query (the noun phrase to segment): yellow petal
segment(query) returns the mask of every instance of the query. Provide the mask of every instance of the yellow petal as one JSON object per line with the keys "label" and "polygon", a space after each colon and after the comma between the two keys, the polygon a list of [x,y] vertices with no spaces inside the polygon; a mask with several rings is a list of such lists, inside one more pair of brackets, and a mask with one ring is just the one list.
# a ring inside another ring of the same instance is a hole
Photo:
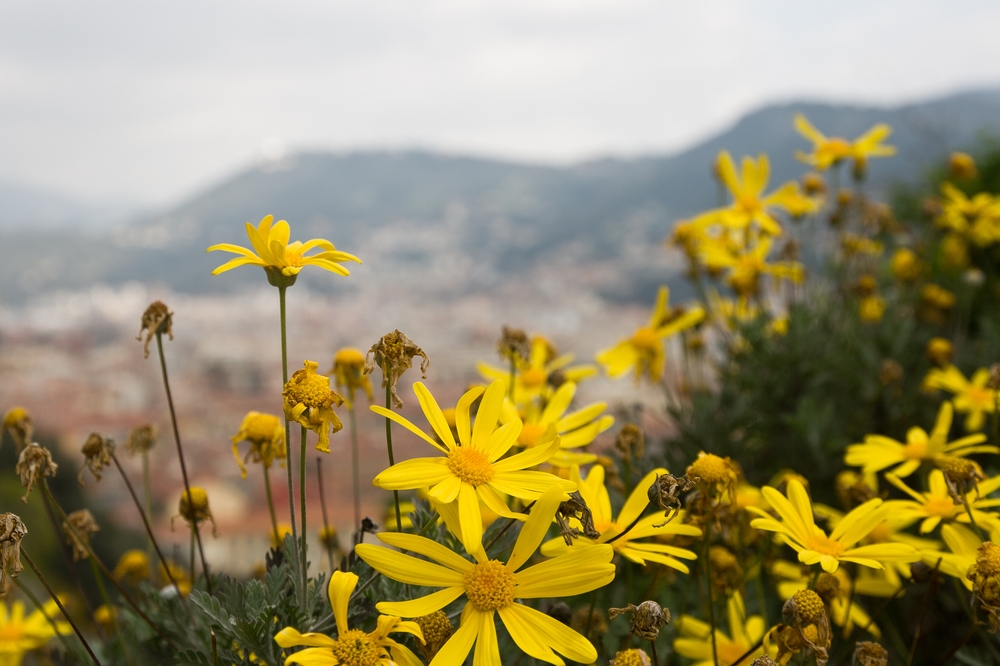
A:
{"label": "yellow petal", "polygon": [[347,620],[348,608],[350,597],[358,582],[358,575],[348,572],[336,571],[331,578],[328,587],[328,596],[334,615],[339,635],[345,634],[349,628]]}
{"label": "yellow petal", "polygon": [[357,555],[379,572],[397,581],[415,585],[434,587],[464,587],[463,575],[451,569],[385,548],[369,544],[359,544],[356,548]]}
{"label": "yellow petal", "polygon": [[464,587],[450,587],[425,596],[406,601],[394,602],[379,602],[376,607],[380,612],[401,617],[419,617],[430,614],[443,608],[465,593]]}

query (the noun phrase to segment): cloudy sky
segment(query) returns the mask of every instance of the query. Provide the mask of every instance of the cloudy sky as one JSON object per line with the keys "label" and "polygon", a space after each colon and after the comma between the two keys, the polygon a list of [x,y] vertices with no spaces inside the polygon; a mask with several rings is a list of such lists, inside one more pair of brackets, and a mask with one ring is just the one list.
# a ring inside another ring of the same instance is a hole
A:
{"label": "cloudy sky", "polygon": [[266,1],[0,0],[0,180],[44,187],[92,200],[168,205],[271,153],[307,148],[336,149],[419,147],[524,160],[565,163],[597,156],[666,152],[694,143],[761,104],[798,98],[885,104],[909,103],[965,89],[1000,86],[996,39],[1000,26],[1000,2],[927,2],[922,0],[811,2],[787,0],[676,2],[661,0],[298,0]]}

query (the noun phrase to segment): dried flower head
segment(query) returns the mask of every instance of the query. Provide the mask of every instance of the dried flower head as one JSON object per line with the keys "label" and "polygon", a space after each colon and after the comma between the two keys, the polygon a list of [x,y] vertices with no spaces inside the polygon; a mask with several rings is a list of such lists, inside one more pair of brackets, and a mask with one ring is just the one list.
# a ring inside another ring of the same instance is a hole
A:
{"label": "dried flower head", "polygon": [[904,378],[904,370],[901,364],[897,361],[893,359],[883,359],[880,364],[878,378],[879,382],[884,386],[891,386],[901,384]]}
{"label": "dried flower head", "polygon": [[627,649],[618,651],[610,662],[610,666],[650,666],[652,663],[648,655],[642,649]]}
{"label": "dried flower head", "polygon": [[730,501],[734,498],[737,484],[739,480],[739,471],[728,456],[723,458],[714,454],[699,452],[697,459],[688,467],[685,476],[692,480],[705,495],[723,498],[728,497]]}
{"label": "dried flower head", "polygon": [[676,517],[682,507],[681,494],[693,490],[696,486],[694,482],[686,476],[677,477],[669,473],[662,475],[658,475],[649,489],[647,493],[650,502],[665,511],[665,522],[653,526],[657,528],[664,526]]}
{"label": "dried flower head", "polygon": [[936,365],[943,368],[951,364],[954,353],[954,349],[952,344],[949,340],[939,337],[933,337],[928,341],[925,352],[928,358]]}
{"label": "dried flower head", "polygon": [[103,468],[111,464],[111,455],[114,450],[114,442],[108,438],[96,433],[91,433],[81,449],[85,460],[78,473],[78,481],[83,487],[83,472],[85,468],[90,470],[96,480],[100,481]]}
{"label": "dried flower head", "polygon": [[524,330],[510,327],[504,325],[502,328],[501,337],[497,340],[496,348],[502,359],[509,361],[513,360],[515,363],[528,361],[530,357],[531,347],[528,337]]}
{"label": "dried flower head", "polygon": [[835,489],[839,499],[845,507],[851,508],[876,497],[875,493],[863,476],[852,470],[846,470],[837,474],[835,478]]}
{"label": "dried flower head", "polygon": [[[807,589],[796,592],[785,604],[782,610],[786,625],[778,625],[789,627],[798,634],[798,641],[789,640],[784,641],[790,647],[800,642],[799,650],[806,646],[813,652],[818,666],[825,666],[829,657],[828,652],[831,641],[831,631],[826,608],[821,597],[815,591]],[[779,644],[779,662],[781,660],[780,643]]]}
{"label": "dried flower head", "polygon": [[751,666],[778,666],[777,662],[774,661],[770,656],[766,655],[761,656],[756,658],[751,664]]}
{"label": "dried flower head", "polygon": [[560,528],[560,533],[567,546],[572,545],[574,539],[579,538],[581,531],[571,526],[569,520],[574,517],[581,523],[583,535],[590,539],[598,539],[601,535],[595,526],[592,513],[579,491],[574,491],[569,494],[569,499],[561,503],[555,515],[555,519]]}
{"label": "dried flower head", "polygon": [[32,418],[26,409],[22,407],[14,407],[5,413],[3,421],[3,426],[15,442],[16,452],[18,455],[24,447],[33,440],[33,435],[34,431]]}
{"label": "dried flower head", "polygon": [[718,545],[712,545],[709,550],[709,558],[711,565],[711,581],[714,588],[719,592],[727,596],[734,590],[739,588],[743,580],[743,570],[736,556],[726,547]]}
{"label": "dried flower head", "polygon": [[978,173],[974,159],[968,154],[963,152],[955,151],[950,154],[948,161],[948,174],[950,178],[957,179],[969,179],[977,177]]}
{"label": "dried flower head", "polygon": [[990,541],[986,541],[979,547],[974,562],[967,571],[966,578],[972,582],[976,604],[987,613],[992,631],[997,631],[1000,626],[1000,547]]}
{"label": "dried flower head", "polygon": [[144,551],[136,549],[124,551],[113,571],[113,576],[120,580],[125,578],[135,584],[149,578],[151,574],[151,569],[149,557]]}
{"label": "dried flower head", "polygon": [[854,662],[859,666],[887,666],[888,662],[888,652],[878,643],[866,641],[857,641],[854,656]]}
{"label": "dried flower head", "polygon": [[[216,526],[209,505],[207,493],[202,487],[191,486],[189,491],[182,492],[178,506],[179,515],[194,529],[200,524],[206,520],[212,521],[213,535],[217,535]],[[173,529],[174,519],[178,516],[173,516],[171,520],[171,529]]]}
{"label": "dried flower head", "polygon": [[73,560],[77,561],[87,558],[89,554],[89,543],[90,535],[100,530],[100,528],[91,512],[87,509],[81,509],[68,514],[62,525],[67,538],[73,549]]}
{"label": "dried flower head", "polygon": [[48,449],[36,443],[30,443],[20,453],[16,467],[16,471],[20,476],[22,486],[26,488],[26,492],[21,501],[27,504],[27,499],[35,483],[44,478],[55,476],[58,466],[52,459],[51,454]]}
{"label": "dried flower head", "polygon": [[20,549],[21,541],[27,533],[25,525],[17,515],[8,512],[0,514],[0,598],[6,595],[8,588],[8,577],[16,578],[23,569],[20,559]]}
{"label": "dried flower head", "polygon": [[127,452],[132,456],[145,453],[152,449],[157,444],[157,430],[155,425],[151,424],[145,424],[131,429],[128,435],[125,446]]}
{"label": "dried flower head", "polygon": [[830,605],[834,599],[840,595],[840,578],[833,574],[823,572],[816,578],[815,591],[820,597],[826,605]]}
{"label": "dried flower head", "polygon": [[671,618],[669,609],[663,608],[654,601],[645,601],[637,606],[630,604],[625,608],[611,608],[608,613],[609,619],[613,620],[618,616],[624,614],[630,614],[630,633],[641,638],[651,641],[655,640],[661,627],[669,624]]}
{"label": "dried flower head", "polygon": [[978,482],[986,478],[978,463],[966,458],[947,456],[942,455],[935,458],[935,464],[942,470],[949,494],[956,505],[961,505],[965,503],[965,496],[973,490],[978,490]]}
{"label": "dried flower head", "polygon": [[454,632],[454,627],[444,611],[438,610],[430,614],[418,617],[413,619],[421,630],[424,641],[415,643],[429,664]]}
{"label": "dried flower head", "polygon": [[373,401],[373,391],[369,376],[364,373],[365,355],[360,350],[353,348],[343,348],[336,353],[331,370],[326,374],[333,374],[337,390],[346,394],[349,406],[354,403],[356,391],[360,389],[364,391],[370,403]]}
{"label": "dried flower head", "polygon": [[[285,434],[283,425],[280,418],[275,415],[251,411],[244,417],[237,434],[231,437],[233,454],[241,471],[241,476],[245,479],[247,475],[245,463],[249,461],[259,464],[266,468],[271,468],[275,459],[281,460],[283,467],[286,456]],[[249,441],[251,445],[245,457],[241,461],[238,445],[244,441]]]}
{"label": "dried flower head", "polygon": [[344,426],[332,407],[343,405],[343,398],[330,388],[329,378],[316,373],[318,363],[306,360],[302,369],[296,371],[285,385],[283,393],[285,417],[290,421],[294,421],[318,434],[319,439],[315,449],[321,452],[329,453],[329,435],[341,430]]}
{"label": "dried flower head", "polygon": [[172,314],[162,301],[157,300],[150,304],[142,315],[140,332],[136,339],[142,342],[144,330],[147,334],[144,343],[144,357],[148,359],[149,351],[149,345],[154,336],[166,333],[173,341],[172,324]]}
{"label": "dried flower head", "polygon": [[378,342],[373,345],[366,356],[364,374],[371,374],[377,365],[382,370],[383,376],[381,388],[389,388],[393,405],[398,408],[402,408],[403,404],[397,393],[397,385],[404,372],[412,367],[413,358],[418,355],[422,358],[420,369],[422,378],[426,379],[426,372],[429,365],[429,359],[425,352],[403,333],[397,329],[381,337]]}
{"label": "dried flower head", "polygon": [[642,430],[635,424],[629,423],[624,425],[618,434],[615,443],[615,447],[621,454],[622,460],[630,462],[643,456],[644,452],[644,438]]}
{"label": "dried flower head", "polygon": [[584,635],[601,635],[607,632],[608,628],[607,620],[602,611],[587,606],[578,609],[574,612],[570,627],[577,632]]}

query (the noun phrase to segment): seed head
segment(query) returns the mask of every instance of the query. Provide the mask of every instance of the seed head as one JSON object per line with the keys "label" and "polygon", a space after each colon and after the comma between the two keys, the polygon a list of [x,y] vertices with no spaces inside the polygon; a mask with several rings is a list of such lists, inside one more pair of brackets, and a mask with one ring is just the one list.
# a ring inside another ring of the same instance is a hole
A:
{"label": "seed head", "polygon": [[631,614],[630,633],[644,639],[651,641],[655,640],[661,627],[669,624],[671,618],[669,609],[663,608],[654,601],[645,601],[637,606],[630,604],[624,608],[609,608],[609,619],[613,620],[618,616],[624,614]]}
{"label": "seed head", "polygon": [[331,432],[336,433],[342,429],[343,425],[333,408],[343,405],[343,398],[330,388],[329,377],[315,373],[319,363],[307,360],[303,363],[303,368],[295,372],[285,385],[283,392],[285,417],[290,421],[294,421],[320,435],[316,450],[326,453],[330,453],[329,440]]}
{"label": "seed head", "polygon": [[[787,625],[778,625],[785,628],[783,634],[785,643],[790,649],[797,643],[800,650],[806,646],[814,653],[818,666],[825,666],[831,641],[831,632],[828,615],[822,599],[815,591],[806,589],[796,592],[785,604],[782,610]],[[779,641],[779,661],[781,661],[781,645]],[[791,630],[796,636],[790,635],[787,629]]]}
{"label": "seed head", "polygon": [[528,361],[530,357],[530,342],[524,330],[510,327],[504,325],[502,328],[501,337],[497,340],[496,347],[498,352],[502,359],[509,361],[513,360],[515,363]]}
{"label": "seed head", "polygon": [[20,549],[21,541],[27,533],[25,525],[17,515],[8,512],[0,514],[0,599],[6,595],[8,588],[8,577],[16,578],[23,569],[20,559]]}
{"label": "seed head", "polygon": [[767,655],[762,655],[754,660],[751,664],[751,666],[778,666],[777,662],[776,662]]}
{"label": "seed head", "polygon": [[413,619],[421,629],[424,640],[423,644],[417,642],[417,646],[421,651],[427,663],[431,662],[441,648],[454,632],[454,628],[444,611],[439,610],[430,614]]}
{"label": "seed head", "polygon": [[972,582],[976,603],[988,613],[992,631],[996,631],[1000,623],[1000,547],[989,541],[985,541],[978,549],[975,561],[967,571],[966,578]]}
{"label": "seed head", "polygon": [[887,666],[888,662],[888,653],[882,646],[875,642],[863,641],[858,641],[856,645],[854,656],[855,663],[859,666]]}
{"label": "seed head", "polygon": [[904,378],[904,370],[901,364],[897,361],[893,359],[883,359],[880,364],[878,378],[879,382],[884,386],[890,386],[900,384]]}
{"label": "seed head", "polygon": [[24,447],[33,440],[33,422],[31,416],[25,408],[21,407],[14,407],[4,414],[3,426],[15,442],[16,453],[19,454]]}
{"label": "seed head", "polygon": [[942,455],[935,458],[935,463],[943,472],[948,492],[955,504],[960,505],[965,504],[965,496],[974,489],[978,489],[978,481],[985,479],[985,475],[977,463],[969,459]]}
{"label": "seed head", "polygon": [[828,605],[840,595],[840,579],[835,575],[824,572],[819,575],[816,581],[815,590],[824,603]]}
{"label": "seed head", "polygon": [[643,456],[644,452],[644,437],[642,431],[637,425],[629,423],[624,425],[619,432],[615,442],[615,447],[621,454],[623,460],[630,462]]}
{"label": "seed head", "polygon": [[610,662],[610,666],[650,666],[652,662],[647,654],[642,649],[627,649],[616,652],[615,656]]}
{"label": "seed head", "polygon": [[142,342],[144,330],[147,334],[144,343],[144,357],[148,359],[149,351],[149,345],[154,336],[158,334],[167,334],[170,340],[173,340],[172,325],[172,314],[162,301],[157,300],[150,304],[142,315],[140,332],[136,339]]}
{"label": "seed head", "polygon": [[94,476],[96,480],[100,481],[103,468],[111,464],[111,455],[114,450],[114,445],[113,441],[95,432],[91,433],[82,447],[81,451],[84,456],[84,462],[78,473],[78,481],[83,487],[83,472],[85,468],[89,469]]}
{"label": "seed head", "polygon": [[397,393],[397,384],[404,372],[412,367],[413,358],[419,355],[422,359],[420,366],[422,378],[426,379],[426,371],[429,365],[429,359],[425,352],[403,333],[397,329],[385,335],[371,347],[366,356],[364,374],[368,375],[375,369],[376,365],[381,368],[383,373],[382,388],[389,388],[392,402],[398,409],[404,405]]}
{"label": "seed head", "polygon": [[125,447],[130,456],[145,453],[152,449],[157,444],[157,430],[155,425],[151,424],[145,424],[131,429],[126,442]]}
{"label": "seed head", "polygon": [[743,579],[743,570],[734,554],[724,546],[714,545],[709,548],[709,558],[711,565],[712,584],[715,589],[724,594],[728,594],[740,586]]}
{"label": "seed head", "polygon": [[607,632],[608,628],[607,621],[602,611],[595,609],[592,612],[589,605],[575,610],[570,626],[577,632],[584,635],[601,635]]}
{"label": "seed head", "polygon": [[40,479],[55,476],[58,466],[52,459],[50,451],[36,443],[31,443],[21,451],[15,471],[20,475],[22,486],[26,488],[26,492],[21,501],[26,503],[33,486]]}
{"label": "seed head", "polygon": [[68,514],[63,523],[63,528],[73,549],[73,560],[77,561],[89,557],[89,543],[90,535],[101,530],[94,517],[88,509],[81,509]]}
{"label": "seed head", "polygon": [[697,459],[687,468],[686,476],[695,481],[704,494],[722,496],[728,495],[731,500],[734,496],[737,483],[739,479],[739,472],[728,456],[723,458],[714,454],[699,452]]}

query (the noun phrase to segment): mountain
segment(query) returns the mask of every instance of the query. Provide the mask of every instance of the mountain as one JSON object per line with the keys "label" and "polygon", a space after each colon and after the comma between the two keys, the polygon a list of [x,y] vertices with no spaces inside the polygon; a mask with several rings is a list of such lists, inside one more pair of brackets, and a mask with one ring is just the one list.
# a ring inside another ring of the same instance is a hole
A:
{"label": "mountain", "polygon": [[[103,235],[37,230],[13,232],[8,224],[0,227],[0,299],[18,301],[42,291],[101,282],[116,284],[132,280],[162,283],[184,292],[230,291],[246,285],[232,274],[212,279],[210,271],[228,257],[222,253],[206,255],[205,247],[218,242],[246,243],[242,223],[273,213],[292,222],[294,238],[325,237],[366,260],[357,270],[383,286],[400,285],[439,294],[493,289],[506,280],[523,279],[541,266],[565,268],[566,278],[588,282],[588,267],[617,267],[596,288],[602,295],[625,299],[643,297],[668,274],[659,244],[676,220],[717,205],[718,190],[708,168],[718,151],[726,148],[735,156],[768,152],[772,167],[771,188],[800,175],[804,169],[793,154],[810,146],[792,127],[793,114],[802,112],[827,135],[856,137],[878,122],[888,122],[895,130],[889,142],[899,148],[896,158],[872,160],[868,189],[884,194],[896,185],[919,183],[933,163],[955,148],[974,150],[982,134],[1000,135],[1000,89],[959,94],[933,101],[890,108],[803,103],[774,104],[749,114],[726,131],[675,155],[599,160],[568,167],[540,166],[415,151],[297,154],[280,163],[249,168],[173,208]],[[317,280],[306,271],[302,279],[317,289],[355,289],[342,281]]]}

